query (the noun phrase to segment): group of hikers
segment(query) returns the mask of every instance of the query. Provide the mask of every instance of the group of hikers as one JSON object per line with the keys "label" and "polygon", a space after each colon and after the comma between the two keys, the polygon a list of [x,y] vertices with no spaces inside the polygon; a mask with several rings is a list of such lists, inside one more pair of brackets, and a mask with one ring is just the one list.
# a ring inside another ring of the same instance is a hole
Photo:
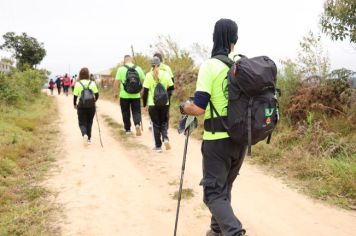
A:
{"label": "group of hikers", "polygon": [[[203,187],[205,203],[208,207],[212,215],[209,230],[205,236],[243,236],[246,232],[240,221],[235,215],[231,205],[231,194],[233,183],[239,173],[246,152],[252,145],[268,136],[268,141],[278,118],[278,107],[270,107],[276,105],[275,91],[268,93],[275,87],[276,69],[274,62],[267,57],[250,59],[233,53],[238,39],[238,28],[236,23],[229,19],[221,19],[215,23],[213,35],[213,47],[210,59],[206,60],[200,67],[198,75],[194,97],[176,108],[170,106],[170,100],[174,87],[174,77],[171,69],[164,62],[161,54],[155,53],[150,62],[151,68],[147,75],[139,66],[134,64],[132,57],[128,55],[124,56],[123,65],[118,68],[114,83],[114,97],[119,99],[124,127],[126,134],[131,134],[131,112],[137,137],[142,135],[141,99],[144,110],[148,111],[155,143],[153,150],[157,152],[162,152],[162,144],[168,150],[170,146],[168,134],[169,110],[174,109],[181,113],[183,117],[204,115],[204,130],[201,150],[203,158],[203,177],[200,183]],[[80,130],[85,143],[91,144],[91,130],[96,110],[95,103],[99,96],[98,89],[95,83],[91,81],[88,68],[81,68],[74,87],[74,107],[77,111]],[[259,86],[261,82],[256,80],[250,83],[250,88],[246,89],[244,82],[260,76],[264,84]],[[249,124],[249,128],[244,128],[237,131],[232,122],[237,122],[242,125]],[[257,132],[251,122],[257,122],[261,115],[261,129]],[[254,101],[254,95],[251,90],[260,96]],[[242,134],[249,138],[240,139]],[[250,65],[243,67],[244,62]]]}

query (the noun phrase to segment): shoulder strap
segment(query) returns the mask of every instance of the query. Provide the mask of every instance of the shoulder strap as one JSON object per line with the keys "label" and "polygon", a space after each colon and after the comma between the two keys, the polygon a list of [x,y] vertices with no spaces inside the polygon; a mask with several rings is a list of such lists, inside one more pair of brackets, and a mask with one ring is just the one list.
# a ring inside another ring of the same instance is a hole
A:
{"label": "shoulder strap", "polygon": [[234,63],[235,62],[228,57],[229,56],[221,55],[217,55],[213,57],[211,57],[217,59],[224,63],[225,64],[230,68]]}

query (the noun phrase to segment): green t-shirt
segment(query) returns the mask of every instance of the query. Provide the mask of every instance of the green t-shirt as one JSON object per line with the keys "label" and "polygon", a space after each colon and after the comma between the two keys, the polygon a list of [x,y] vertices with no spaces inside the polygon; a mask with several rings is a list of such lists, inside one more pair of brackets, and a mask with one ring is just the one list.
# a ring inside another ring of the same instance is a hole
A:
{"label": "green t-shirt", "polygon": [[[122,66],[118,68],[115,79],[120,81],[120,89],[119,94],[120,98],[139,98],[141,97],[140,93],[132,94],[127,93],[124,88],[123,84],[125,83],[126,79],[127,70],[129,70],[124,66]],[[143,71],[137,64],[135,69],[138,73],[138,74],[142,84],[145,78],[145,75]],[[131,63],[128,63],[127,66],[132,67],[135,65]]]}
{"label": "green t-shirt", "polygon": [[[157,83],[153,76],[153,72],[151,71],[146,74],[146,78],[143,84],[143,87],[148,89],[149,91],[148,96],[148,100],[147,105],[150,106],[154,106],[154,104],[153,97],[155,88],[157,84]],[[173,82],[169,74],[166,72],[162,70],[159,70],[159,75],[158,73],[159,81],[163,86],[166,90],[170,87],[173,86]],[[167,105],[169,105],[169,102],[167,102]]]}
{"label": "green t-shirt", "polygon": [[98,89],[95,82],[90,80],[81,80],[77,80],[74,89],[73,94],[76,96],[80,97],[81,93],[84,89],[82,85],[79,83],[82,83],[86,89],[88,86],[90,81],[91,81],[89,88],[89,89],[93,91],[94,95],[96,93],[98,93]]}
{"label": "green t-shirt", "polygon": [[[217,59],[211,58],[213,59],[209,59],[202,64],[199,71],[197,80],[196,91],[206,92],[211,95],[210,99],[220,116],[227,116],[227,108],[228,102],[227,95],[228,97],[227,88],[227,83],[226,76],[229,69],[224,63]],[[217,132],[213,133],[205,130],[204,129],[203,140],[214,140],[221,139],[229,137],[228,132]],[[205,111],[204,120],[211,118],[210,105],[208,105]],[[239,58],[234,57],[234,61]],[[234,55],[230,55],[230,59],[231,57]],[[216,115],[214,112],[214,118]]]}

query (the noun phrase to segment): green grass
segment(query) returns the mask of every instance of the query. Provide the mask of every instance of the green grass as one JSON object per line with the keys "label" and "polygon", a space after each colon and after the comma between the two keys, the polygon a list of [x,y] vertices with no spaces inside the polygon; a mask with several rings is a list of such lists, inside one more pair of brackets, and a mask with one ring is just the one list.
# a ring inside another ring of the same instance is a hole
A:
{"label": "green grass", "polygon": [[57,111],[56,105],[52,99],[44,95],[39,95],[39,98],[30,103],[22,105],[16,107],[2,104],[0,110],[0,235],[56,235],[58,233],[51,223],[55,216],[55,206],[46,199],[51,193],[39,183],[44,179],[44,175],[54,161],[53,154],[57,139],[55,130],[57,129],[53,123],[55,119]]}
{"label": "green grass", "polygon": [[[189,200],[190,199],[194,197],[194,193],[193,189],[189,188],[185,189],[182,189],[181,199]],[[178,200],[179,191],[176,191],[173,196],[172,198],[175,200]]]}
{"label": "green grass", "polygon": [[135,140],[134,134],[129,135],[125,134],[124,128],[123,125],[117,122],[107,115],[101,115],[105,122],[111,129],[112,133],[117,140],[124,144],[125,147],[129,149],[147,149],[149,148],[145,145],[137,142],[137,140]]}

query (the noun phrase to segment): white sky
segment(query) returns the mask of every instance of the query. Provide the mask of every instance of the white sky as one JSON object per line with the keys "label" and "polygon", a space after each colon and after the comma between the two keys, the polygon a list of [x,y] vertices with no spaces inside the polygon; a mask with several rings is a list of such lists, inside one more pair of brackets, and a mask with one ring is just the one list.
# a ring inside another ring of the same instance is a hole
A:
{"label": "white sky", "polygon": [[[229,18],[237,22],[239,29],[239,39],[236,51],[248,56],[267,55],[277,62],[282,59],[295,58],[299,47],[298,43],[309,30],[316,32],[320,31],[319,18],[323,8],[323,0],[223,0],[206,1],[182,0],[178,1],[162,0],[131,0],[125,1],[110,0],[0,0],[0,36],[11,30],[18,34],[24,32],[44,43],[47,55],[40,66],[49,70],[55,75],[68,72],[72,74],[77,73],[81,67],[88,67],[92,73],[110,68],[122,60],[124,54],[131,54],[130,45],[133,44],[136,52],[152,53],[148,46],[156,41],[158,35],[165,35],[170,34],[179,44],[183,48],[189,49],[194,42],[208,46],[210,51],[212,44],[212,33],[215,22],[221,18]],[[323,36],[324,45],[329,54],[332,69],[343,67],[356,71],[356,47],[352,47],[349,43],[334,42]],[[0,56],[7,56],[7,52],[0,51]],[[1,36],[0,44],[4,42]]]}

